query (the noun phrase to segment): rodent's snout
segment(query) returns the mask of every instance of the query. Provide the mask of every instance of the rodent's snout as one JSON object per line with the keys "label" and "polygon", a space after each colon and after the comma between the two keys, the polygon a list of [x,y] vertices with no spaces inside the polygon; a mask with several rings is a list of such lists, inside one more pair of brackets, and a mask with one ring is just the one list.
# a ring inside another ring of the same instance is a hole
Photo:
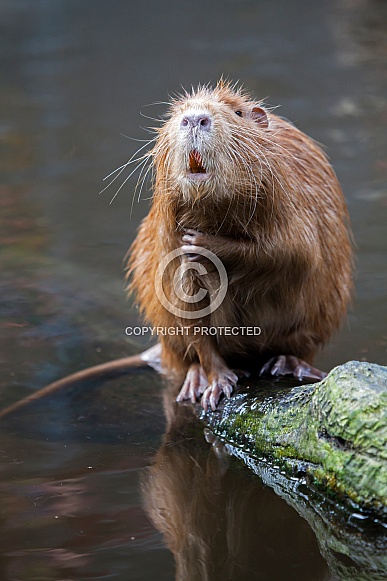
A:
{"label": "rodent's snout", "polygon": [[179,127],[183,130],[198,128],[200,130],[205,131],[209,131],[212,125],[212,121],[210,115],[206,113],[195,113],[197,114],[191,113],[193,114],[186,114],[182,119]]}

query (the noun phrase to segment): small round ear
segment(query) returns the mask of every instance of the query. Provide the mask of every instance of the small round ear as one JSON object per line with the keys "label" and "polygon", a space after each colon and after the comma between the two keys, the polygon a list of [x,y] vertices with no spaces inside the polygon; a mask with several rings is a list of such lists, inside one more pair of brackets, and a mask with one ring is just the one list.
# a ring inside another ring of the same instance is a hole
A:
{"label": "small round ear", "polygon": [[251,112],[251,117],[256,123],[262,127],[268,127],[269,123],[268,118],[266,112],[263,108],[258,106],[254,106]]}

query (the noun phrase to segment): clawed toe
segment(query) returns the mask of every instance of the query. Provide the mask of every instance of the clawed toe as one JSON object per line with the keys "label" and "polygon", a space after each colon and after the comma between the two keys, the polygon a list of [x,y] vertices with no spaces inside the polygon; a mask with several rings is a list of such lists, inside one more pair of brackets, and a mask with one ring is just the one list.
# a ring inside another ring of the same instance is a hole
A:
{"label": "clawed toe", "polygon": [[200,364],[196,363],[191,365],[188,371],[183,385],[176,399],[177,403],[188,399],[194,404],[202,395],[201,403],[204,410],[210,409],[215,410],[218,403],[223,393],[228,398],[230,398],[234,387],[238,380],[238,375],[229,369],[227,369],[217,375],[209,385],[208,378]]}
{"label": "clawed toe", "polygon": [[189,369],[186,376],[184,383],[176,399],[177,403],[184,400],[189,400],[194,404],[197,400],[203,393],[209,384],[207,377],[202,367],[198,364],[192,364]]}
{"label": "clawed toe", "polygon": [[205,391],[204,391],[201,402],[204,410],[207,412],[209,405],[214,412],[219,401],[222,394],[223,394],[229,399],[231,396],[233,389],[236,384],[238,380],[237,375],[230,370],[227,372],[217,377]]}
{"label": "clawed toe", "polygon": [[267,374],[274,376],[292,375],[299,380],[306,379],[312,379],[321,380],[325,378],[327,374],[324,372],[310,365],[306,362],[294,356],[288,355],[281,355],[276,357],[272,357],[261,369],[259,376]]}

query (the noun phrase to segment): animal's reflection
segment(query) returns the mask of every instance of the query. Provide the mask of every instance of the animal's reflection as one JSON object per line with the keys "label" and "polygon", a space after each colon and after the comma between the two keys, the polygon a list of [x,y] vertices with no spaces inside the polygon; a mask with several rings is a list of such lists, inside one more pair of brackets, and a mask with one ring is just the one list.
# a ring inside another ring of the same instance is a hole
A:
{"label": "animal's reflection", "polygon": [[164,403],[167,421],[167,430],[161,446],[157,452],[153,464],[144,475],[142,483],[143,497],[147,512],[157,529],[162,532],[167,545],[174,555],[176,566],[176,579],[180,581],[248,581],[258,580],[283,581],[304,579],[316,581],[330,578],[327,565],[320,554],[315,536],[306,522],[270,489],[261,485],[259,480],[226,455],[215,443],[211,444],[203,433],[203,426],[196,418],[191,407],[175,404],[172,394],[165,392]]}

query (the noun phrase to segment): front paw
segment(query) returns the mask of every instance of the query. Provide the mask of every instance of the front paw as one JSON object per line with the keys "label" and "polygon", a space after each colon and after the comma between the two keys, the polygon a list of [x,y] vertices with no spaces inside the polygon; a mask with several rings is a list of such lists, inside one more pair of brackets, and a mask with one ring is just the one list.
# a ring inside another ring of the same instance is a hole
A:
{"label": "front paw", "polygon": [[183,244],[181,249],[185,254],[187,260],[191,262],[196,261],[204,263],[207,259],[211,262],[213,262],[213,258],[212,254],[216,254],[216,237],[193,229],[185,229],[184,234],[182,237]]}
{"label": "front paw", "polygon": [[199,262],[203,260],[205,258],[203,254],[201,254],[202,248],[201,246],[188,245],[184,245],[180,248],[184,253],[184,257],[187,261],[192,262]]}
{"label": "front paw", "polygon": [[204,247],[209,235],[197,230],[187,228],[189,229],[184,229],[184,233],[182,237],[182,241],[189,245],[195,246],[199,246]]}
{"label": "front paw", "polygon": [[185,253],[187,261],[193,262],[202,261],[204,257],[201,252],[204,246],[204,241],[205,235],[201,232],[196,230],[190,229],[185,229],[182,238],[183,243],[181,250]]}

